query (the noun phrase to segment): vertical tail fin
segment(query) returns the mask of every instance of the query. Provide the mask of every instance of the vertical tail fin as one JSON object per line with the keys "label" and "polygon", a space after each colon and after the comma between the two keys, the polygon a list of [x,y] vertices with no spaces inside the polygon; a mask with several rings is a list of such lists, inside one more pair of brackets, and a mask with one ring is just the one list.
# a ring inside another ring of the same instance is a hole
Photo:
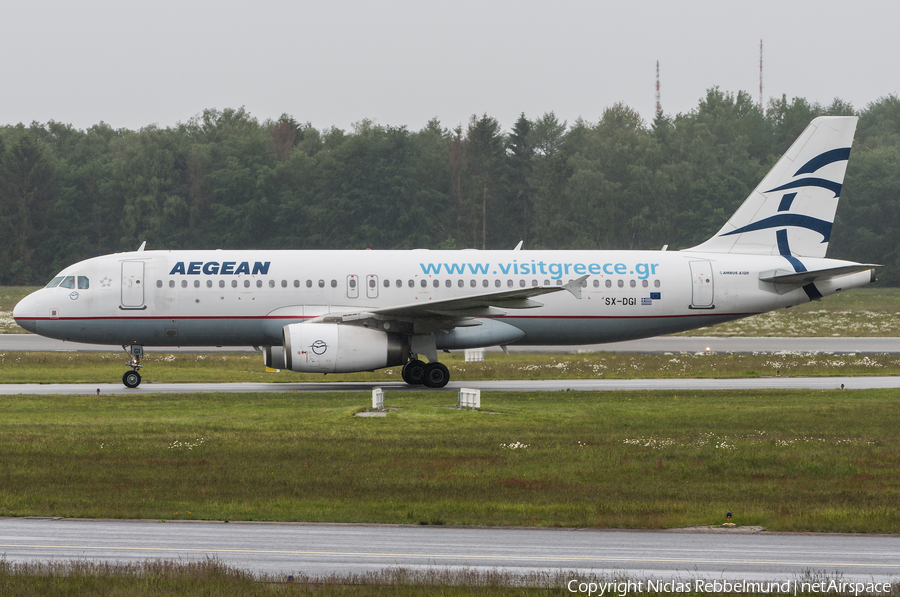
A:
{"label": "vertical tail fin", "polygon": [[842,186],[857,121],[857,117],[818,117],[810,124],[718,233],[704,243],[687,250],[704,252],[793,256],[800,257],[824,257],[827,247]]}

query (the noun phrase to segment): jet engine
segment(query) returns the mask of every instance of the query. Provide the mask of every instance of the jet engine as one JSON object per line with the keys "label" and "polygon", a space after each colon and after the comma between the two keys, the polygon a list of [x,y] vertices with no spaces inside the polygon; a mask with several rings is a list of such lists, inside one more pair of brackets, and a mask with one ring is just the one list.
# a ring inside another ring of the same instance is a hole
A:
{"label": "jet engine", "polygon": [[298,372],[339,373],[365,371],[405,364],[409,349],[404,336],[364,327],[329,323],[295,323],[283,327],[285,368]]}
{"label": "jet engine", "polygon": [[264,346],[263,348],[264,363],[266,367],[273,369],[286,369],[284,351],[283,347],[279,346]]}

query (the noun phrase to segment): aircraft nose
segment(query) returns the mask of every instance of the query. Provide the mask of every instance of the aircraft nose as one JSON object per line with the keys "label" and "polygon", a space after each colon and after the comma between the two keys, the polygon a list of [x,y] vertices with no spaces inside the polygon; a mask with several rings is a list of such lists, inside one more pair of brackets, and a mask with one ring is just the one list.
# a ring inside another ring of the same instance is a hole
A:
{"label": "aircraft nose", "polygon": [[37,314],[36,309],[38,305],[33,293],[23,299],[14,307],[13,314],[13,318],[19,326],[32,333],[36,333],[37,322],[36,321]]}

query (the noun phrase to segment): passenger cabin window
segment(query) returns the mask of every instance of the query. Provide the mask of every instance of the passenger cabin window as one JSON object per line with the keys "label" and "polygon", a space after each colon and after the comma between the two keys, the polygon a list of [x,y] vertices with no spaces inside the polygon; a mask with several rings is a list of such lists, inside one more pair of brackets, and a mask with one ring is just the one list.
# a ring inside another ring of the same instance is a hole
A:
{"label": "passenger cabin window", "polygon": [[426,288],[427,286],[427,280],[423,279],[420,282],[420,284],[422,288]]}
{"label": "passenger cabin window", "polygon": [[325,284],[325,282],[324,280],[320,280],[318,281],[318,285],[320,288],[324,288]]}
{"label": "passenger cabin window", "polygon": [[335,279],[331,280],[331,286],[332,288],[336,288],[337,286],[337,280],[333,280]]}
{"label": "passenger cabin window", "polygon": [[634,288],[635,286],[636,288],[636,281],[634,280],[630,280],[630,287]]}
{"label": "passenger cabin window", "polygon": [[169,286],[170,288],[174,288],[175,286],[175,281],[173,280],[169,280]]}
{"label": "passenger cabin window", "polygon": [[447,288],[451,288],[452,286],[452,282],[449,278],[445,281],[445,285]]}
{"label": "passenger cabin window", "polygon": [[65,277],[61,276],[57,276],[59,277],[55,277],[44,287],[47,288],[54,288],[58,286],[63,279]]}
{"label": "passenger cabin window", "polygon": [[270,288],[274,288],[275,286],[275,281],[274,279],[270,279],[268,284]]}
{"label": "passenger cabin window", "polygon": [[605,285],[607,288],[611,288],[612,286],[612,281],[608,279],[605,281]]}
{"label": "passenger cabin window", "polygon": [[390,281],[384,278],[383,285],[385,288],[389,288],[390,286]]}
{"label": "passenger cabin window", "polygon": [[200,288],[200,282],[199,280],[195,280],[194,283],[194,287],[196,288]]}
{"label": "passenger cabin window", "polygon": [[238,281],[236,280],[232,280],[231,286],[234,288],[236,288],[238,285]]}
{"label": "passenger cabin window", "polygon": [[87,277],[83,276],[78,276],[77,279],[77,285],[78,289],[89,289],[89,280]]}
{"label": "passenger cabin window", "polygon": [[433,282],[433,286],[436,288],[439,288],[440,284],[439,280],[435,279]]}
{"label": "passenger cabin window", "polygon": [[659,281],[658,279],[654,281],[654,286],[657,288],[661,287],[660,286],[660,279]]}
{"label": "passenger cabin window", "polygon": [[414,280],[410,279],[409,281],[408,279],[408,285],[410,288],[414,288],[415,284]]}
{"label": "passenger cabin window", "polygon": [[624,287],[624,281],[620,279],[617,283],[618,287],[620,288]]}
{"label": "passenger cabin window", "polygon": [[206,285],[208,288],[212,288],[213,286],[213,282],[212,280],[208,280],[206,281]]}
{"label": "passenger cabin window", "polygon": [[225,280],[219,280],[219,286],[220,288],[224,288],[225,286]]}
{"label": "passenger cabin window", "polygon": [[250,286],[250,281],[249,279],[245,279],[244,282],[244,286],[245,288],[249,288]]}
{"label": "passenger cabin window", "polygon": [[286,288],[288,284],[286,279],[281,281],[281,286],[282,288]]}
{"label": "passenger cabin window", "polygon": [[464,286],[464,280],[460,279],[459,281],[458,279],[458,287],[463,288]]}
{"label": "passenger cabin window", "polygon": [[161,288],[163,287],[163,283],[162,280],[157,280],[156,284],[157,288]]}
{"label": "passenger cabin window", "polygon": [[593,281],[593,286],[596,288],[600,286],[600,284],[599,280],[595,279]]}
{"label": "passenger cabin window", "polygon": [[183,288],[187,288],[188,284],[187,280],[182,280],[181,283],[181,287]]}
{"label": "passenger cabin window", "polygon": [[642,287],[646,288],[650,285],[649,284],[648,280],[644,279],[646,280],[642,280]]}
{"label": "passenger cabin window", "polygon": [[62,288],[75,289],[75,276],[66,276],[60,285]]}

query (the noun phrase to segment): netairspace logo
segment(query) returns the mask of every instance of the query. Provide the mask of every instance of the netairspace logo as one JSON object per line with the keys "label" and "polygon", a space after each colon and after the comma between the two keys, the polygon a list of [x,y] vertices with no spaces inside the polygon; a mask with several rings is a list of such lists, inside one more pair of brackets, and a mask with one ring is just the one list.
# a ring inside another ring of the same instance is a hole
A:
{"label": "netairspace logo", "polygon": [[514,259],[514,262],[493,264],[489,263],[419,263],[421,270],[426,275],[539,275],[548,276],[556,281],[567,275],[573,275],[580,276],[585,274],[602,275],[636,275],[640,280],[656,274],[659,264],[653,263],[638,263],[630,265],[623,263],[551,263],[535,260],[520,262]]}
{"label": "netairspace logo", "polygon": [[828,593],[854,595],[890,594],[892,590],[892,583],[854,582],[838,580],[824,580],[817,582],[798,580],[793,580],[782,582],[758,582],[696,579],[681,581],[669,581],[657,580],[635,581],[585,582],[574,579],[568,582],[566,586],[568,592],[593,596],[624,597],[630,593],[654,592],[659,593],[742,593],[794,595],[816,593]]}

